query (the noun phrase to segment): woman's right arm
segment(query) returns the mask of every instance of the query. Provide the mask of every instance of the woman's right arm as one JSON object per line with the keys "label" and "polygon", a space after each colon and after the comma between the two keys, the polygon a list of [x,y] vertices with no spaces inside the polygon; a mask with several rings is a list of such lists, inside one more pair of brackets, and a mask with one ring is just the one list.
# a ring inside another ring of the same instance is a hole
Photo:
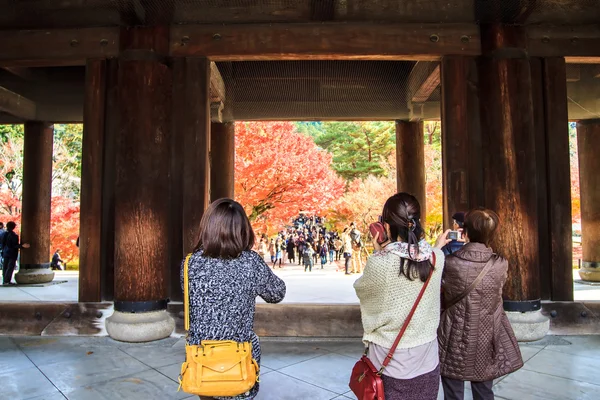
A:
{"label": "woman's right arm", "polygon": [[257,284],[257,294],[268,303],[278,303],[282,301],[286,293],[286,286],[283,280],[276,276],[263,260],[254,253],[256,267],[258,271],[257,276],[258,279]]}

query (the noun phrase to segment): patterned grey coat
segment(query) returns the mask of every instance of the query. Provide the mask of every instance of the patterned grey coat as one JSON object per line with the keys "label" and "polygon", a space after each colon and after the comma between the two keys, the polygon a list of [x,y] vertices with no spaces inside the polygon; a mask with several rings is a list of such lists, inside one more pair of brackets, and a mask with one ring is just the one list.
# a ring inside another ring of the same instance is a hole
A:
{"label": "patterned grey coat", "polygon": [[[232,340],[240,342],[252,341],[254,357],[260,365],[260,344],[257,336],[253,331],[256,297],[261,296],[267,303],[277,303],[283,300],[286,290],[285,283],[271,271],[260,256],[255,251],[245,251],[236,259],[222,259],[205,257],[201,251],[193,254],[189,262],[190,328],[188,342],[192,344],[199,344],[203,340]],[[250,392],[236,397],[218,398],[242,400],[253,399],[258,392],[259,383]],[[182,261],[181,270],[181,284],[183,288],[183,265]]]}
{"label": "patterned grey coat", "polygon": [[493,265],[479,284],[463,299],[455,305],[442,313],[438,334],[440,357],[441,375],[448,378],[466,381],[488,381],[515,371],[523,366],[523,362],[518,344],[503,308],[502,290],[507,277],[508,265],[506,260],[493,254],[493,250],[480,243],[467,243],[464,247],[446,258],[442,286],[446,301],[450,302],[461,294],[476,278],[490,259],[494,258]]}

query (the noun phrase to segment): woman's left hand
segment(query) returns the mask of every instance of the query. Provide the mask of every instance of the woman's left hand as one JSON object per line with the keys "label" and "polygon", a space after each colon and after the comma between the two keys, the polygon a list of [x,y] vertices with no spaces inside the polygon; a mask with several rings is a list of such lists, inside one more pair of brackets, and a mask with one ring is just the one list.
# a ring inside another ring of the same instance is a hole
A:
{"label": "woman's left hand", "polygon": [[440,235],[436,241],[434,248],[442,249],[447,243],[451,242],[451,240],[447,238],[448,234],[452,231],[449,229],[448,229]]}

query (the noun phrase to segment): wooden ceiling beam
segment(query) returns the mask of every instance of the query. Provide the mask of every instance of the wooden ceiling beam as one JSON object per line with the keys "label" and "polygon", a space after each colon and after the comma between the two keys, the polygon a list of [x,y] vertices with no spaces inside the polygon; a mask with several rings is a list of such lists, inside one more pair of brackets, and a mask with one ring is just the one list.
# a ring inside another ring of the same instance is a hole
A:
{"label": "wooden ceiling beam", "polygon": [[210,62],[210,92],[211,102],[219,102],[224,103],[226,99],[225,85],[223,79],[219,70],[215,63],[216,62]]}
{"label": "wooden ceiling beam", "polygon": [[72,29],[40,30],[2,31],[0,43],[0,67],[47,66],[85,65],[85,59],[117,57],[119,52],[119,28],[114,26],[109,28],[94,28]]}
{"label": "wooden ceiling beam", "polygon": [[440,84],[441,80],[440,73],[440,64],[436,62],[422,62],[420,61],[415,64],[409,76],[408,93],[409,95],[407,100],[417,103],[422,103],[427,101],[431,95]]}
{"label": "wooden ceiling beam", "polygon": [[10,91],[0,86],[0,110],[17,118],[25,120],[35,120],[36,116],[36,104],[32,101],[20,95]]}
{"label": "wooden ceiling beam", "polygon": [[566,57],[568,62],[581,62],[586,63],[585,57],[594,57],[597,61],[600,57],[600,25],[596,24],[594,25],[564,26],[542,25],[531,26],[527,27],[528,52],[530,56],[537,57]]}
{"label": "wooden ceiling beam", "polygon": [[176,57],[187,56],[206,56],[215,61],[328,59],[335,60],[352,59],[393,60],[437,60],[444,54],[479,55],[480,51],[479,28],[474,24],[384,24],[362,23],[297,23],[293,24],[175,25],[171,27],[171,55]]}
{"label": "wooden ceiling beam", "polygon": [[[313,59],[336,60],[408,60],[439,61],[440,57],[447,54],[477,56],[481,54],[479,29],[476,24],[389,24],[325,22],[319,23],[204,25],[172,25],[171,30],[171,55],[175,57],[188,56],[207,56],[213,61],[266,60],[306,60]],[[119,27],[96,28],[33,30],[4,30],[0,42],[0,67],[46,66],[84,65],[85,59],[118,57],[119,51]],[[562,26],[537,25],[527,27],[529,55],[536,57],[566,57],[568,62],[597,62],[600,57],[600,25]]]}

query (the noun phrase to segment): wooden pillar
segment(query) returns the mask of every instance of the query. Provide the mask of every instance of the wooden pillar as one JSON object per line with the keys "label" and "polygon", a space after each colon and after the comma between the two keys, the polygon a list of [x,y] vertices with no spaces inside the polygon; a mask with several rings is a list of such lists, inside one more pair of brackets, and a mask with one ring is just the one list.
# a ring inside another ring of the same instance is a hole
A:
{"label": "wooden pillar", "polygon": [[519,27],[495,24],[481,26],[483,56],[479,63],[480,105],[483,145],[485,205],[498,213],[500,217],[500,227],[493,247],[495,251],[507,259],[509,264],[508,277],[504,287],[505,307],[508,311],[535,311],[541,308],[539,279],[538,242],[537,183],[532,96],[531,70],[525,47],[525,32]]}
{"label": "wooden pillar", "polygon": [[452,214],[461,211],[465,212],[482,204],[483,198],[482,160],[480,156],[481,140],[477,87],[476,66],[474,58],[459,56],[447,56],[442,59],[441,68],[442,101],[441,105],[442,125],[442,157],[443,179],[444,213],[444,227],[449,229],[452,225]]}
{"label": "wooden pillar", "polygon": [[169,283],[169,186],[171,90],[171,70],[163,62],[168,51],[169,27],[122,28],[118,78],[120,118],[116,149],[115,220],[115,313],[107,321],[107,329],[110,336],[118,340],[129,341],[146,341],[162,338],[172,334],[173,322],[166,313]]}
{"label": "wooden pillar", "polygon": [[582,232],[582,267],[579,272],[582,279],[588,281],[600,282],[600,189],[600,157],[596,154],[600,148],[600,119],[579,121],[577,127],[579,161]]}
{"label": "wooden pillar", "polygon": [[181,260],[185,255],[193,250],[198,240],[198,230],[202,216],[209,203],[210,167],[209,153],[210,149],[210,61],[205,58],[174,58],[173,63],[173,134],[171,150],[174,158],[171,163],[172,187],[171,199],[172,217],[171,231],[172,235],[171,258],[171,298],[177,300],[182,298],[181,288],[179,282]]}
{"label": "wooden pillar", "polygon": [[210,159],[211,163],[210,172],[210,200],[211,202],[220,198],[234,198],[234,178],[235,156],[235,123],[230,122],[226,123],[211,123],[211,146]]}
{"label": "wooden pillar", "polygon": [[174,82],[174,131],[175,139],[181,143],[180,153],[183,159],[182,173],[182,181],[183,243],[184,254],[192,251],[197,243],[199,224],[203,214],[209,203],[210,162],[209,158],[210,144],[210,61],[205,58],[179,58],[173,60]]}
{"label": "wooden pillar", "polygon": [[106,60],[89,60],[86,65],[86,90],[84,103],[81,184],[80,223],[80,246],[79,302],[98,302],[102,300],[101,289],[102,276],[101,265],[102,249],[101,244],[103,155],[106,82]]}
{"label": "wooden pillar", "polygon": [[50,234],[52,171],[53,139],[54,130],[53,125],[38,121],[25,123],[24,132],[23,169],[22,209],[20,242],[30,244],[30,248],[21,250],[20,269],[14,279],[20,284],[33,283],[43,283],[52,281],[54,274],[50,268]]}
{"label": "wooden pillar", "polygon": [[423,122],[396,121],[396,150],[397,186],[398,192],[406,192],[415,196],[419,202],[421,207],[421,221],[425,224],[426,218],[426,182],[424,160],[424,141]]}
{"label": "wooden pillar", "polygon": [[546,130],[547,175],[548,193],[550,237],[552,268],[552,301],[573,301],[574,297],[573,278],[572,218],[569,138],[566,63],[563,57],[544,58],[544,83]]}
{"label": "wooden pillar", "polygon": [[538,198],[538,239],[539,255],[540,277],[540,295],[543,300],[549,300],[552,295],[552,268],[550,234],[550,222],[548,218],[549,212],[548,208],[549,206],[547,197],[548,189],[546,142],[546,120],[544,102],[544,90],[543,63],[542,58],[530,58],[530,63],[532,79],[532,95],[534,115],[536,157],[537,182]]}
{"label": "wooden pillar", "polygon": [[106,104],[105,109],[103,167],[102,200],[101,247],[101,280],[102,300],[112,301],[114,296],[115,236],[115,192],[116,170],[116,153],[117,137],[119,129],[119,116],[118,65],[118,59],[109,59],[106,65]]}

